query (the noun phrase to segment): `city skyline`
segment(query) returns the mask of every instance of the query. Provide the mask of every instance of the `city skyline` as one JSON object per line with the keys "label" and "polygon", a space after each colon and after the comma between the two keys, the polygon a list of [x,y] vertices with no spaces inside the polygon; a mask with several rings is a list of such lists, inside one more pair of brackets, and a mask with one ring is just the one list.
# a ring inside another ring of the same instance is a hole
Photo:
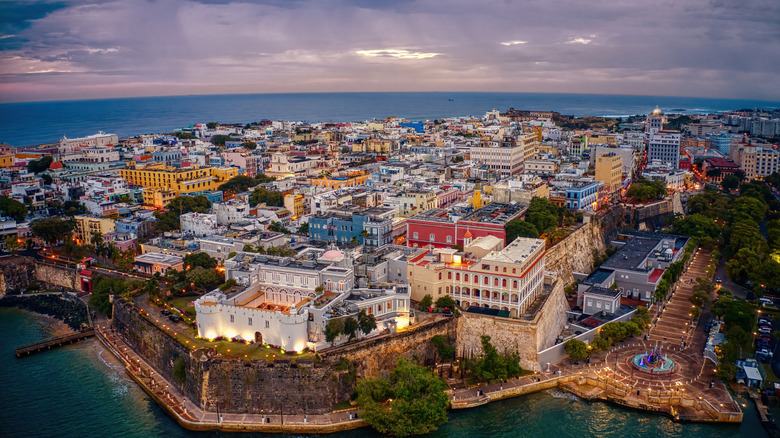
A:
{"label": "city skyline", "polygon": [[675,4],[620,2],[580,4],[566,1],[540,5],[424,1],[380,2],[358,1],[268,1],[251,4],[217,0],[166,0],[154,2],[133,1],[0,2],[0,102],[199,94],[326,92],[476,91],[690,96],[779,100],[780,60],[761,54],[780,51],[780,8],[767,0],[741,5],[715,1],[700,1]]}

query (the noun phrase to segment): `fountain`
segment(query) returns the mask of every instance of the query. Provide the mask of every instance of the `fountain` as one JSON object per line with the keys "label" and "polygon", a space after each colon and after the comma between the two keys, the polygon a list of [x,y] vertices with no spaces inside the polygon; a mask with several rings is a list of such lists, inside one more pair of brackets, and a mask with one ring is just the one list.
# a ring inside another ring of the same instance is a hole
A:
{"label": "fountain", "polygon": [[656,347],[645,353],[636,355],[632,359],[632,365],[639,370],[647,373],[659,375],[671,373],[676,364],[664,354],[663,355],[660,347]]}

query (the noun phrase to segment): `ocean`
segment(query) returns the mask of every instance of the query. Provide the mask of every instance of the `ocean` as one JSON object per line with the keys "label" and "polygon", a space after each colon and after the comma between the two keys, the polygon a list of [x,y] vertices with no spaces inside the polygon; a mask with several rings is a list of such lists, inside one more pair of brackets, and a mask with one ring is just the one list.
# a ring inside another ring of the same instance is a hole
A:
{"label": "ocean", "polygon": [[[17,346],[51,336],[52,330],[46,319],[32,313],[16,309],[0,308],[0,386],[3,390],[0,405],[0,423],[3,437],[60,437],[111,436],[132,438],[173,437],[285,437],[291,435],[231,434],[215,432],[191,432],[181,428],[126,376],[109,352],[95,339],[19,359],[15,358],[12,350]],[[746,403],[744,422],[739,425],[723,425],[675,423],[663,416],[625,409],[604,403],[588,403],[560,390],[552,390],[489,404],[475,409],[451,412],[447,424],[425,437],[440,438],[482,437],[499,438],[531,437],[582,438],[704,437],[711,438],[743,437],[760,438],[767,436],[759,421],[752,402],[740,397],[740,403]],[[365,428],[340,434],[321,436],[354,438],[379,437],[374,431]]]}
{"label": "ocean", "polygon": [[195,124],[214,121],[228,123],[248,123],[265,119],[318,122],[350,122],[395,116],[417,121],[457,116],[481,116],[493,108],[502,111],[507,109],[550,110],[569,115],[581,116],[585,115],[617,117],[648,113],[658,106],[665,112],[697,114],[749,108],[780,109],[780,102],[769,101],[674,97],[563,94],[507,93],[419,92],[415,93],[315,93],[291,94],[211,95],[111,99],[0,104],[0,142],[18,146],[57,142],[64,136],[75,138],[93,134],[99,131],[126,136],[169,132]]}

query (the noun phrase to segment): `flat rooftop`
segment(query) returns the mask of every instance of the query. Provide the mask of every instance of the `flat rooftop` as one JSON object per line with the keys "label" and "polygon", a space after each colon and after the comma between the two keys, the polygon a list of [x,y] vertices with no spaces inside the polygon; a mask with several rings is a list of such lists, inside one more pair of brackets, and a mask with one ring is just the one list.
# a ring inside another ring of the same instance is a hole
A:
{"label": "flat rooftop", "polygon": [[489,261],[504,262],[522,264],[532,256],[541,247],[543,251],[546,246],[545,240],[541,239],[527,238],[519,237],[500,251],[494,251],[483,257],[482,261]]}
{"label": "flat rooftop", "polygon": [[168,264],[174,264],[182,261],[184,258],[173,255],[158,253],[151,252],[136,256],[134,261],[137,262],[155,264],[159,263]]}

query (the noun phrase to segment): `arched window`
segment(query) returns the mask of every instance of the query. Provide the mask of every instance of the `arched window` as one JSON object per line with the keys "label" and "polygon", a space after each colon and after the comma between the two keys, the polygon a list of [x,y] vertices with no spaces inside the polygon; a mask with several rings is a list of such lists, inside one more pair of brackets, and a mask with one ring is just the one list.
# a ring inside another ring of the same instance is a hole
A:
{"label": "arched window", "polygon": [[507,285],[507,281],[508,280],[504,279],[502,281],[502,287],[506,287]]}
{"label": "arched window", "polygon": [[513,274],[517,273],[516,272],[516,268],[513,268],[512,271]]}
{"label": "arched window", "polygon": [[344,289],[344,281],[342,280],[343,281],[339,281],[339,291],[343,291]]}
{"label": "arched window", "polygon": [[460,273],[456,273],[455,279],[458,280],[460,280]]}
{"label": "arched window", "polygon": [[451,281],[452,277],[452,272],[448,272],[448,279],[450,279]]}
{"label": "arched window", "polygon": [[507,272],[507,268],[505,266],[503,269],[504,274],[505,273]]}
{"label": "arched window", "polygon": [[467,282],[469,281],[469,276],[468,274],[464,274],[464,281]]}
{"label": "arched window", "polygon": [[438,275],[438,279],[440,280],[442,279],[442,275],[441,271]]}
{"label": "arched window", "polygon": [[513,286],[511,286],[515,289],[518,288],[518,281],[516,280],[513,281]]}
{"label": "arched window", "polygon": [[489,278],[486,276],[485,275],[483,282],[483,284],[488,285],[489,283]]}

